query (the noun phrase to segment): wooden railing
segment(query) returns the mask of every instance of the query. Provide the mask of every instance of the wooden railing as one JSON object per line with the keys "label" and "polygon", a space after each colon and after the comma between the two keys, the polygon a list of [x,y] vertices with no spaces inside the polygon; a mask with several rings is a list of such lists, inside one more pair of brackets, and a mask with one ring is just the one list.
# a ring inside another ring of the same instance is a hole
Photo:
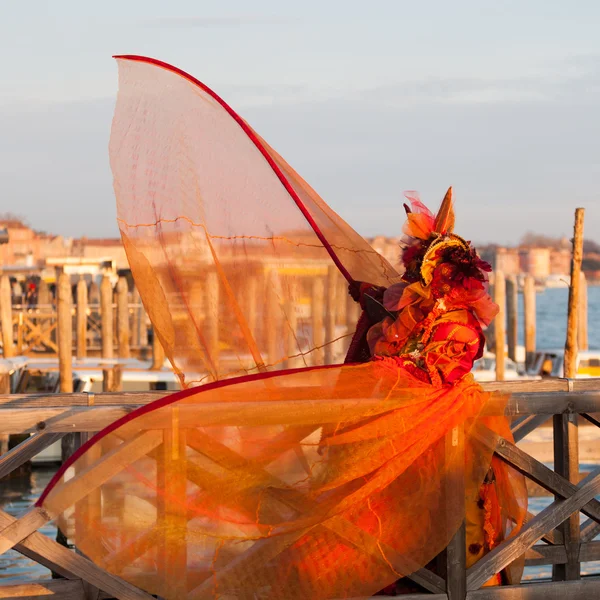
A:
{"label": "wooden railing", "polygon": [[[582,561],[600,560],[600,542],[593,540],[600,532],[600,502],[594,498],[600,493],[600,467],[580,481],[577,458],[578,419],[583,418],[596,427],[600,422],[593,413],[600,412],[600,380],[554,380],[487,384],[487,389],[512,393],[507,412],[513,419],[513,431],[517,441],[547,421],[553,419],[555,466],[552,470],[508,441],[503,441],[496,450],[499,457],[557,498],[552,504],[535,516],[530,514],[528,522],[517,536],[504,542],[469,569],[465,568],[464,529],[458,532],[447,551],[447,577],[443,578],[426,569],[420,569],[410,577],[428,590],[430,594],[403,596],[408,600],[418,598],[461,600],[545,599],[569,594],[571,600],[600,598],[600,579],[579,576]],[[0,396],[0,434],[33,434],[22,443],[0,457],[0,480],[65,435],[80,432],[84,438],[138,407],[164,396],[164,392],[98,394],[10,395]],[[49,519],[42,509],[32,508],[17,519],[0,510],[0,554],[12,548],[66,578],[44,582],[0,584],[0,598],[51,595],[62,598],[89,598],[99,590],[111,597],[127,599],[150,599],[149,595],[117,577],[101,569],[79,554],[65,548],[37,531]],[[525,552],[528,565],[553,565],[553,581],[495,588],[481,588],[482,584]],[[202,408],[202,416],[209,420],[217,415],[220,405],[205,404]],[[580,527],[578,518],[580,510],[587,518]],[[498,411],[500,404],[491,402],[490,412]]]}

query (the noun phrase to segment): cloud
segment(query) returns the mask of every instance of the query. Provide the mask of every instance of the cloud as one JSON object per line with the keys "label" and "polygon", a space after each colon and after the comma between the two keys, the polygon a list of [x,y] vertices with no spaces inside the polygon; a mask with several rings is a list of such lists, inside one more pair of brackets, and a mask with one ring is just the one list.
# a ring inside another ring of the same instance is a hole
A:
{"label": "cloud", "polygon": [[233,15],[229,16],[204,17],[202,16],[158,17],[150,18],[142,20],[141,24],[149,27],[174,28],[215,28],[234,27],[252,25],[275,25],[290,24],[296,22],[296,20],[288,17],[260,15]]}

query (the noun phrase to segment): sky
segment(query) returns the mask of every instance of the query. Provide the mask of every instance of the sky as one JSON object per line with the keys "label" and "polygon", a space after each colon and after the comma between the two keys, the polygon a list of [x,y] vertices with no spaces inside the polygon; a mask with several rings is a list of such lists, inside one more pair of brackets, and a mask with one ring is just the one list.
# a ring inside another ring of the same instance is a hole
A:
{"label": "sky", "polygon": [[575,207],[586,207],[586,237],[600,241],[600,3],[595,0],[368,0],[306,0],[299,2],[224,0],[130,0],[91,2],[64,0],[18,2],[0,0],[0,211],[20,214],[36,229],[67,236],[110,237],[118,234],[107,146],[117,87],[117,68],[112,54],[138,54],[154,57],[183,68],[219,93],[317,190],[328,204],[363,235],[401,235],[403,190],[418,190],[426,204],[436,207],[450,184],[455,190],[458,233],[477,242],[516,243],[527,230],[557,236],[571,235]]}

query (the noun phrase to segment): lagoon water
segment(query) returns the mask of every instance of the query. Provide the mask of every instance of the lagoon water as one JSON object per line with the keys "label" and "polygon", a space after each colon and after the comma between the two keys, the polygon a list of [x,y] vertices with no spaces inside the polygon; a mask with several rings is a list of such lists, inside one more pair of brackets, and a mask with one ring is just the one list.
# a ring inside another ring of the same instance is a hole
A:
{"label": "lagoon water", "polygon": [[[547,290],[537,295],[537,348],[564,348],[566,329],[568,288]],[[3,481],[0,487],[0,507],[11,515],[17,516],[23,513],[35,502],[54,473],[52,468],[35,469],[29,474]],[[31,580],[49,578],[51,572],[13,550],[0,556],[0,579]],[[589,314],[588,321],[589,345],[591,349],[600,349],[600,287],[591,287],[588,291]],[[531,567],[526,569],[525,579],[545,578],[550,576],[551,571],[550,567]],[[551,502],[552,498],[530,498],[530,508],[536,514]],[[600,562],[582,564],[582,573],[600,572]],[[56,535],[56,530],[50,523],[40,531],[53,539]],[[522,324],[522,296],[520,296],[520,324]],[[523,344],[523,330],[520,326],[520,343]],[[586,466],[590,470],[594,466]]]}

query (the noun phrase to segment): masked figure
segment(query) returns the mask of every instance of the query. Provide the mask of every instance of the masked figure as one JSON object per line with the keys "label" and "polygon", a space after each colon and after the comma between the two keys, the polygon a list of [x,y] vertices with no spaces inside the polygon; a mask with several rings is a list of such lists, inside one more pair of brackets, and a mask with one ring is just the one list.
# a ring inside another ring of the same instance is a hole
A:
{"label": "masked figure", "polygon": [[[525,514],[526,494],[522,477],[492,457],[499,437],[511,437],[504,411],[506,399],[485,393],[468,373],[484,346],[482,331],[497,311],[486,290],[486,265],[467,241],[455,234],[451,190],[435,217],[411,194],[400,273],[322,201],[313,189],[222,99],[192,76],[154,59],[119,57],[120,87],[109,149],[121,232],[133,275],[154,330],[182,386],[183,390],[127,414],[99,433],[65,464],[38,502],[91,560],[124,580],[165,598],[321,599],[369,596],[385,589],[389,594],[409,587],[398,581],[419,573],[443,551],[466,518],[468,567],[520,528]],[[340,323],[342,278],[363,310],[357,324]],[[518,568],[504,565],[489,585],[518,577]]]}

